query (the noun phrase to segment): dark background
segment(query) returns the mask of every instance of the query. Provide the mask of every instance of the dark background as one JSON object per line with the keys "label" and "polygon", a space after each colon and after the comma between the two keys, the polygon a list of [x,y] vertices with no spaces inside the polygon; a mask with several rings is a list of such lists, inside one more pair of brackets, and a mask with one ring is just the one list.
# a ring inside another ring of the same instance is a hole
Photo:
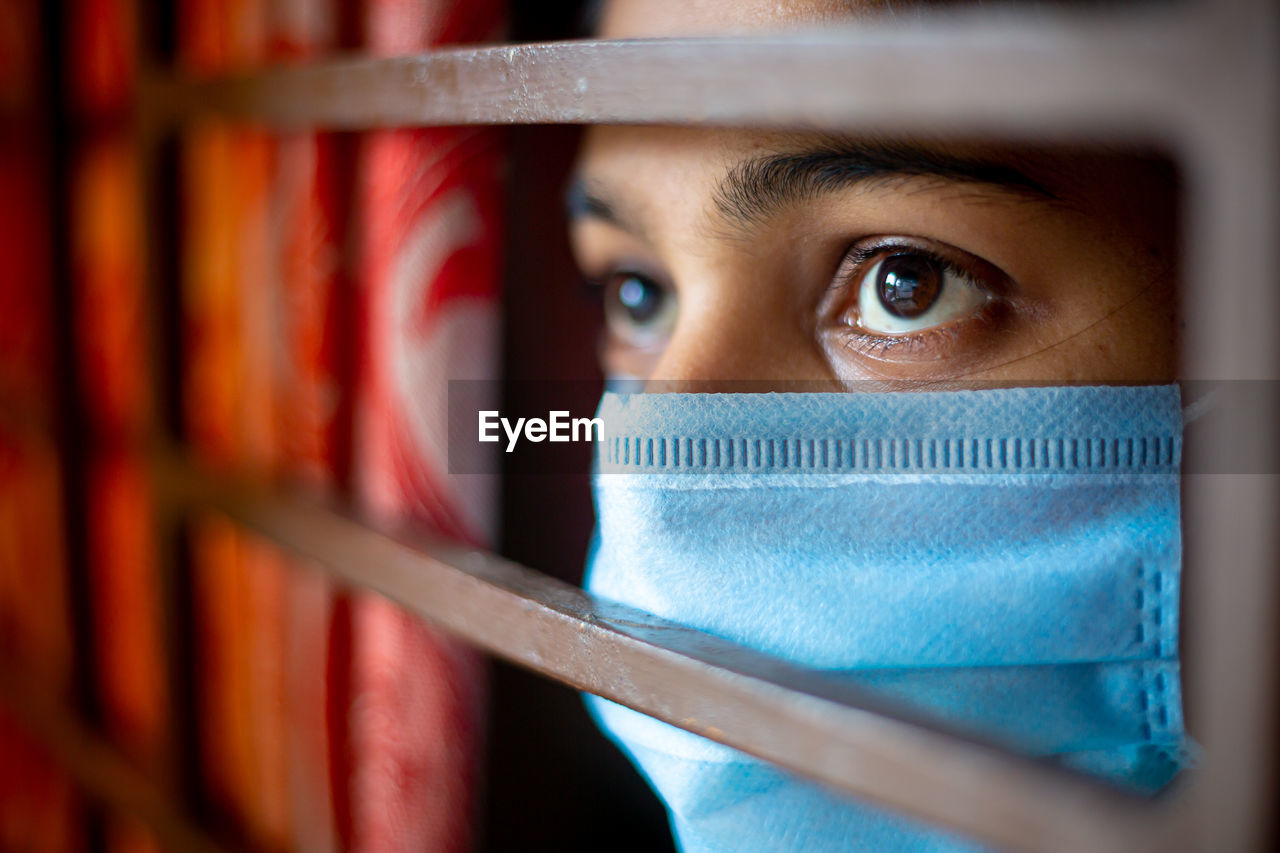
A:
{"label": "dark background", "polygon": [[[663,808],[625,758],[593,725],[577,692],[497,660],[491,666],[491,710],[480,849],[486,851],[548,850],[565,851],[660,851],[673,849]],[[512,128],[509,135],[508,228],[505,306],[505,374],[508,380],[502,411],[548,411],[540,396],[555,388],[557,408],[569,408],[575,415],[592,414],[602,386],[595,351],[601,309],[585,296],[567,248],[562,201],[565,178],[571,165],[580,129],[569,127]],[[570,583],[580,583],[592,521],[587,466],[589,445],[559,444],[566,460],[554,470],[573,473],[546,473],[545,456],[503,455],[502,554]],[[516,41],[539,41],[582,36],[582,2],[512,2],[512,38]],[[525,380],[558,380],[552,384]]]}

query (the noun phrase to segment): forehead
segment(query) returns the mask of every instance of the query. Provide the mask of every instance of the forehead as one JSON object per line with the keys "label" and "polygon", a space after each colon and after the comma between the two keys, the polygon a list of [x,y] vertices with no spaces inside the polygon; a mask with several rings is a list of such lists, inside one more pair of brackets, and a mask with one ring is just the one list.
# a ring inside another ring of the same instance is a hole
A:
{"label": "forehead", "polygon": [[750,0],[607,0],[603,4],[595,34],[603,38],[639,38],[673,36],[724,35],[773,31],[850,19],[861,13],[884,7],[880,0]]}
{"label": "forehead", "polygon": [[[750,162],[759,162],[772,156],[828,150],[834,140],[846,139],[856,161],[862,142],[873,155],[884,148],[907,163],[902,174],[918,176],[911,191],[951,184],[950,192],[978,201],[984,196],[995,201],[991,188],[1003,183],[1016,192],[1019,181],[1001,179],[1014,174],[1065,206],[1144,234],[1169,234],[1174,225],[1178,179],[1170,161],[1158,152],[1139,149],[1111,149],[1016,145],[936,139],[895,140],[872,137],[844,137],[814,133],[715,128],[602,126],[589,129],[581,148],[576,171],[578,180],[638,213],[644,205],[669,213],[679,206],[711,207],[726,178]],[[1014,202],[1020,193],[1003,192],[999,197]]]}
{"label": "forehead", "polygon": [[[663,128],[633,127],[593,127],[588,130],[578,160],[578,177],[609,191],[610,198],[637,212],[645,205],[666,214],[673,204],[705,204],[733,166],[768,153],[802,151],[822,142],[817,135],[723,128]],[[1136,233],[1146,244],[1162,244],[1166,252],[1171,249],[1178,183],[1169,160],[1160,153],[1137,149],[1118,150],[1015,146],[937,139],[924,144],[940,154],[1013,166],[1077,210],[1121,230]],[[845,23],[880,14],[892,15],[912,7],[949,5],[950,0],[652,0],[602,0],[595,34],[603,38],[632,38],[746,34]]]}

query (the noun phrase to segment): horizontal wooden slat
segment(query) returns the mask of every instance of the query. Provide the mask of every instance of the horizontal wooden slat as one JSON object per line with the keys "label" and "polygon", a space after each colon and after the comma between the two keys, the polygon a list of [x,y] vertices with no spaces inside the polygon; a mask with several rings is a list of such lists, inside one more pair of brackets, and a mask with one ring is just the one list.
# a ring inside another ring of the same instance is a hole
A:
{"label": "horizontal wooden slat", "polygon": [[346,583],[378,592],[480,648],[582,690],[592,692],[781,765],[835,788],[1014,849],[1045,851],[1136,851],[1160,817],[1160,806],[947,731],[941,724],[899,715],[875,697],[806,670],[625,607],[592,598],[582,590],[485,552],[376,532],[342,514],[313,503],[213,477],[176,457],[161,457],[155,469],[171,512],[214,508],[286,548],[320,564]]}
{"label": "horizontal wooden slat", "polygon": [[1155,17],[1130,12],[1087,16],[934,15],[919,25],[884,24],[823,33],[754,38],[562,43],[444,50],[424,55],[377,59],[344,59],[205,81],[158,78],[151,83],[149,102],[167,123],[213,116],[275,125],[344,128],[445,124],[562,123],[682,123],[822,126],[934,132],[942,125],[960,132],[1076,136],[1095,133],[1148,136],[1178,124],[1213,92],[1236,57],[1213,50],[1211,40],[1194,37],[1201,29],[1166,11]]}
{"label": "horizontal wooden slat", "polygon": [[82,790],[119,813],[132,817],[149,828],[165,850],[217,853],[226,849],[175,808],[173,798],[121,757],[114,747],[84,726],[66,707],[42,696],[39,691],[12,672],[0,668],[0,701],[67,772]]}

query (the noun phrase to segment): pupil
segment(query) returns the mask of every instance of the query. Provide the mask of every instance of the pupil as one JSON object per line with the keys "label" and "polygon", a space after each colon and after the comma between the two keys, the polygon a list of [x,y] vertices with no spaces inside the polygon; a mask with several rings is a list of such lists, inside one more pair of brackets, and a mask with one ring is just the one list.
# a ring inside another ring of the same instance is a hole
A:
{"label": "pupil", "polygon": [[629,277],[623,281],[618,290],[618,300],[626,310],[634,322],[643,323],[653,318],[658,312],[661,296],[656,287],[636,277]]}
{"label": "pupil", "polygon": [[878,296],[884,308],[895,316],[910,319],[918,317],[934,304],[941,292],[943,272],[939,263],[925,256],[914,254],[902,254],[888,257],[881,263],[877,284]]}

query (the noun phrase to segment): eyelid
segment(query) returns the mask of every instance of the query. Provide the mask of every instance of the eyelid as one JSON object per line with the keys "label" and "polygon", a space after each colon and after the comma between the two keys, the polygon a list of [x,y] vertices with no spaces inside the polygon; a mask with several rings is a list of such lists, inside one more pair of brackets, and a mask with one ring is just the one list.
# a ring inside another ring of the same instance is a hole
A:
{"label": "eyelid", "polygon": [[833,280],[833,289],[842,290],[857,284],[856,274],[878,259],[897,252],[915,252],[932,258],[990,291],[992,298],[1004,298],[1010,295],[1012,280],[1002,269],[980,257],[954,246],[935,240],[904,236],[880,236],[860,239],[845,249]]}
{"label": "eyelid", "polygon": [[674,292],[675,288],[670,277],[655,264],[640,257],[626,255],[588,266],[579,265],[579,269],[585,284],[592,287],[600,287],[616,277],[631,275],[651,281],[666,290]]}

